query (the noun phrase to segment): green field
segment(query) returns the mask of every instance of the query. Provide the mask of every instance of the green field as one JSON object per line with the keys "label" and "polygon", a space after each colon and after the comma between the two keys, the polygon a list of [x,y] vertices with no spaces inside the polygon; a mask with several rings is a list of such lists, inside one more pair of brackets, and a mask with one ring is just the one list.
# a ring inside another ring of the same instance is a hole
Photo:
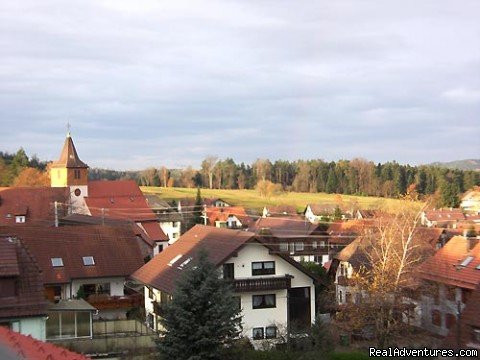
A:
{"label": "green field", "polygon": [[[302,212],[307,204],[330,204],[339,205],[343,204],[346,207],[355,206],[361,209],[369,209],[392,205],[399,200],[372,197],[368,197],[319,193],[309,193],[285,192],[277,196],[273,196],[269,198],[262,198],[256,190],[232,190],[210,189],[201,189],[201,194],[202,198],[220,198],[233,205],[242,206],[248,209],[262,210],[264,206],[288,205],[295,206],[298,212]],[[168,201],[189,198],[195,198],[197,190],[194,188],[174,188],[152,187],[140,187],[145,194],[157,194],[162,198]]]}

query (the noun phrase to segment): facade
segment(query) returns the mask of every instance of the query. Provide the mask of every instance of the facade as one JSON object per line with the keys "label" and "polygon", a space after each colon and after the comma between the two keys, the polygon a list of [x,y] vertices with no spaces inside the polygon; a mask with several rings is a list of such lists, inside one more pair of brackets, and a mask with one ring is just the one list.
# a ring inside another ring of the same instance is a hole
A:
{"label": "facade", "polygon": [[104,318],[123,318],[128,309],[141,303],[142,299],[135,296],[129,296],[124,287],[124,283],[129,276],[144,264],[143,257],[133,232],[130,227],[114,226],[88,226],[84,225],[79,232],[79,226],[45,227],[8,227],[0,228],[1,233],[8,233],[12,239],[16,239],[26,245],[42,272],[42,299],[45,295],[51,302],[76,297],[83,297],[92,305],[100,311],[100,315]]}
{"label": "facade", "polygon": [[183,218],[178,209],[172,207],[169,203],[162,199],[158,195],[150,194],[146,194],[145,197],[149,206],[157,216],[159,220],[160,226],[163,231],[168,237],[168,243],[171,244],[175,242],[181,235],[182,225]]}
{"label": "facade", "polygon": [[41,340],[45,340],[46,334],[47,303],[44,298],[43,293],[43,286],[40,269],[36,262],[22,242],[8,235],[2,235],[0,238],[0,328],[5,327],[25,335],[30,335],[34,338]]}
{"label": "facade", "polygon": [[477,214],[480,213],[480,187],[477,186],[470,190],[465,193],[461,200],[461,202],[460,207],[467,213],[473,214]]}
{"label": "facade", "polygon": [[322,226],[317,224],[313,224],[304,219],[298,218],[274,217],[262,217],[250,225],[249,230],[262,237],[280,254],[291,257],[297,261],[301,261],[314,262],[322,264],[328,261],[329,238],[326,232],[322,230]]}
{"label": "facade", "polygon": [[132,275],[133,279],[145,284],[145,308],[149,325],[158,330],[158,321],[162,314],[162,304],[169,301],[173,292],[175,279],[181,275],[182,268],[190,263],[200,248],[206,249],[212,262],[218,266],[220,275],[232,282],[243,314],[243,335],[254,341],[277,337],[281,329],[286,329],[288,321],[290,327],[309,327],[315,318],[315,305],[314,278],[297,263],[289,258],[275,253],[251,232],[233,230],[197,225],[183,235],[179,240]]}
{"label": "facade", "polygon": [[246,212],[244,208],[239,206],[223,206],[221,207],[209,207],[205,208],[205,215],[207,218],[209,225],[222,228],[238,229],[247,228],[251,224],[252,220],[250,216]]}
{"label": "facade", "polygon": [[460,236],[455,236],[446,243],[435,255],[420,266],[418,270],[418,276],[423,282],[428,291],[421,299],[422,313],[422,327],[436,334],[445,336],[456,327],[458,317],[476,288],[480,283],[480,244],[476,238],[470,239]]}

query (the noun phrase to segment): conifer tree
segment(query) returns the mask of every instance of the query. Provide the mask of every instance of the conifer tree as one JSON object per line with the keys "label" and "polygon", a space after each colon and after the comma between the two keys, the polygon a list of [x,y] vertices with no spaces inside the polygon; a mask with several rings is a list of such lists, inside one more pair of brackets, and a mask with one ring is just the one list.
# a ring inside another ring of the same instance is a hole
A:
{"label": "conifer tree", "polygon": [[165,314],[161,322],[164,329],[162,332],[164,336],[159,345],[161,355],[168,359],[192,360],[207,359],[223,359],[227,347],[233,340],[239,336],[241,329],[241,319],[240,310],[234,298],[231,287],[225,280],[221,279],[215,266],[208,259],[206,250],[201,250],[196,254],[197,259],[191,262],[191,265],[185,267],[184,272],[176,285],[172,300],[165,308]]}

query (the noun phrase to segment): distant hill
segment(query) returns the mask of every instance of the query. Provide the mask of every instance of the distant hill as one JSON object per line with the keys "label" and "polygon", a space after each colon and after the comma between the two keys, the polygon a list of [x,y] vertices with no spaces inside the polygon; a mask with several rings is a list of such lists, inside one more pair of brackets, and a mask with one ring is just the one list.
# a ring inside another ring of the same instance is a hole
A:
{"label": "distant hill", "polygon": [[469,170],[480,171],[480,159],[468,159],[464,160],[460,160],[448,162],[436,162],[428,165],[441,167],[451,169],[465,170]]}

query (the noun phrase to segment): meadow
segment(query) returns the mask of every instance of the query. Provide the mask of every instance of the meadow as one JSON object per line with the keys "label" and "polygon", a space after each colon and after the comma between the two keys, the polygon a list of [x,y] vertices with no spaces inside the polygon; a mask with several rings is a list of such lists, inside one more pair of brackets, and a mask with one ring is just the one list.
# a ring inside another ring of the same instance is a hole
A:
{"label": "meadow", "polygon": [[[268,198],[260,196],[256,190],[234,190],[212,189],[201,189],[201,194],[202,198],[219,198],[230,204],[260,211],[266,206],[290,205],[295,207],[298,213],[303,212],[307,204],[342,205],[347,208],[372,209],[393,205],[400,200],[375,197],[344,195],[337,194],[317,193],[285,192]],[[172,200],[176,201],[187,198],[196,198],[197,188],[153,187],[147,187],[143,186],[141,189],[144,194],[157,194],[163,199],[168,201]]]}

